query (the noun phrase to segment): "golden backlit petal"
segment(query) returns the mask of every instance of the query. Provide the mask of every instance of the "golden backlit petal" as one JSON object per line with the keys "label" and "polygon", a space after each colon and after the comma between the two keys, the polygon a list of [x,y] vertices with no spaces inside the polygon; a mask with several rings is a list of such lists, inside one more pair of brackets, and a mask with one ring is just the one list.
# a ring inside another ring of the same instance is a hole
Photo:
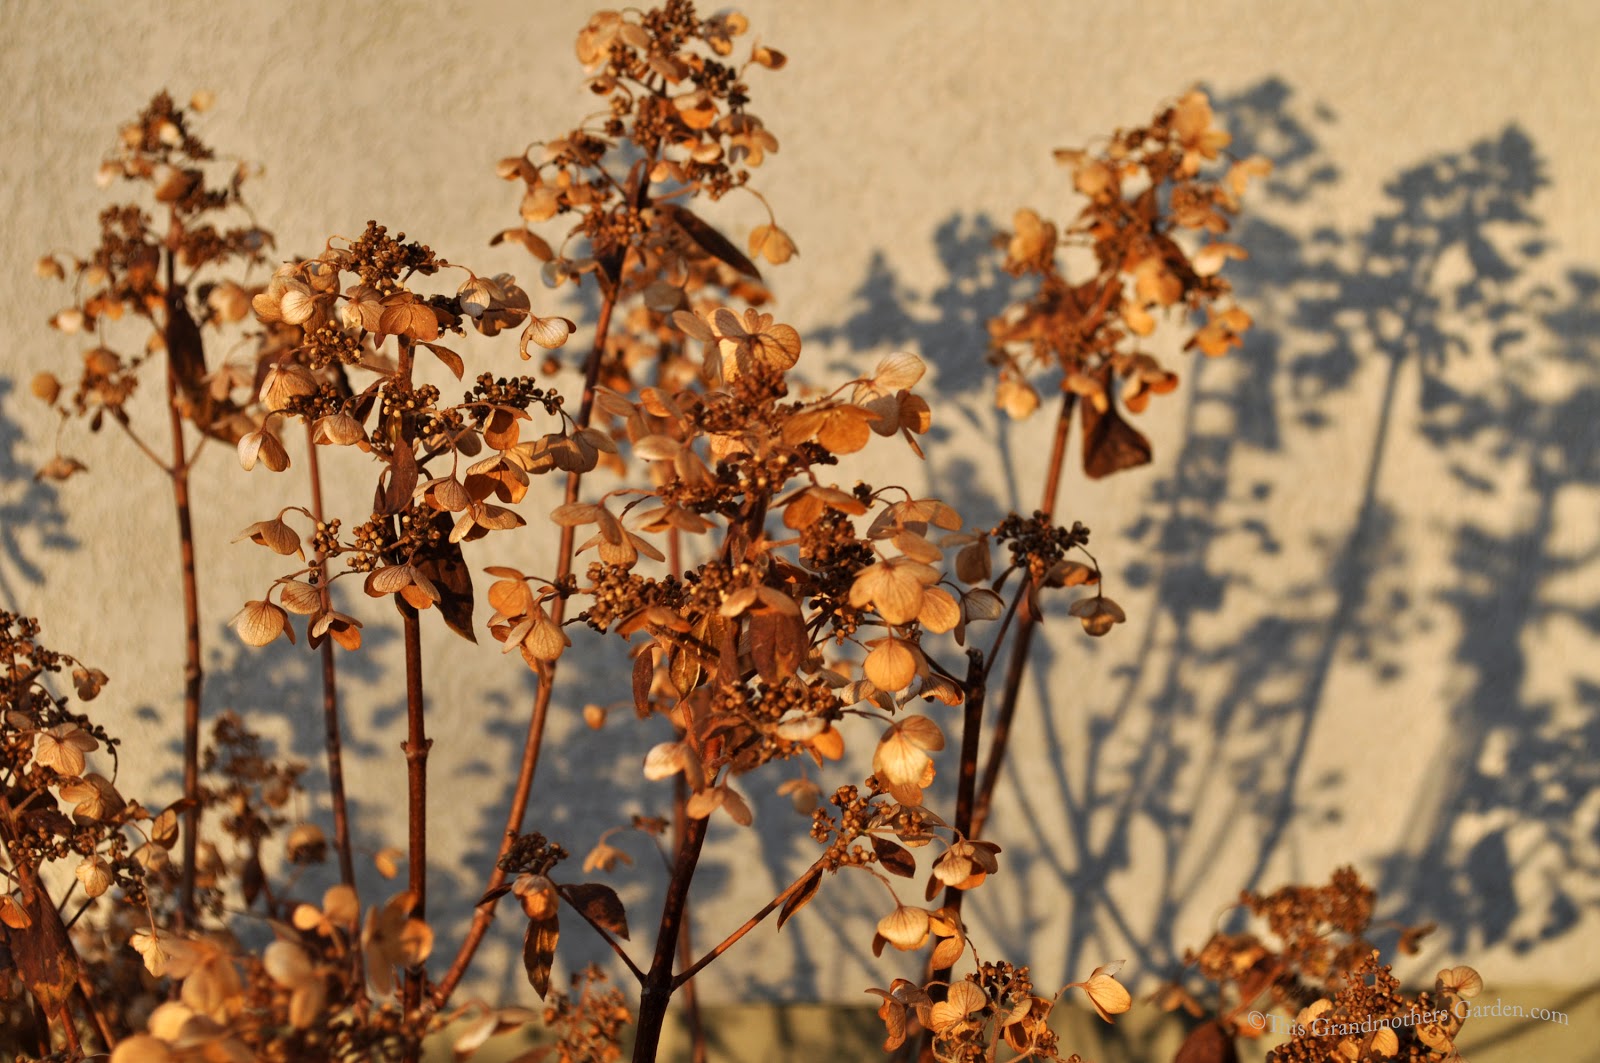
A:
{"label": "golden backlit petal", "polygon": [[763,257],[769,262],[776,265],[785,263],[797,253],[797,249],[792,239],[787,232],[775,225],[761,225],[752,230],[749,240],[750,255]]}
{"label": "golden backlit petal", "polygon": [[1193,256],[1191,264],[1196,275],[1203,277],[1212,276],[1220,272],[1229,259],[1244,259],[1248,257],[1247,252],[1237,244],[1221,241],[1214,241],[1205,245]]}
{"label": "golden backlit petal", "polygon": [[298,944],[279,940],[268,945],[262,955],[263,966],[269,976],[281,986],[291,989],[318,977],[308,954]]}
{"label": "golden backlit petal", "polygon": [[647,754],[644,764],[644,774],[646,778],[653,781],[667,778],[683,770],[687,759],[687,752],[682,742],[663,742],[653,747]]}
{"label": "golden backlit petal", "polygon": [[110,865],[101,857],[94,855],[83,860],[75,869],[75,875],[82,886],[87,897],[95,898],[105,893],[111,887],[113,880]]}
{"label": "golden backlit petal", "polygon": [[914,680],[917,672],[917,660],[908,643],[902,640],[890,638],[880,641],[867,656],[863,663],[863,669],[868,679],[881,690],[891,691],[902,690]]}
{"label": "golden backlit petal", "polygon": [[1112,1022],[1111,1016],[1125,1012],[1131,1007],[1131,997],[1127,989],[1114,979],[1125,961],[1117,961],[1096,968],[1087,981],[1079,984],[1096,1010],[1105,1021]]}
{"label": "golden backlit petal", "polygon": [[1441,991],[1450,992],[1464,998],[1473,997],[1483,989],[1483,979],[1473,967],[1463,965],[1442,970],[1437,974],[1436,985]]}
{"label": "golden backlit petal", "polygon": [[898,950],[909,951],[921,947],[929,937],[930,923],[929,913],[925,909],[901,905],[877,923],[877,933]]}
{"label": "golden backlit petal", "polygon": [[685,803],[685,812],[691,819],[704,819],[722,805],[727,796],[727,791],[719,787],[711,787],[692,794]]}
{"label": "golden backlit petal", "polygon": [[322,590],[308,583],[293,580],[283,582],[278,585],[280,589],[279,600],[285,609],[298,615],[312,615],[320,612],[323,606],[322,599]]}
{"label": "golden backlit petal", "polygon": [[160,978],[165,972],[171,956],[164,946],[166,942],[156,930],[149,928],[141,928],[133,934],[129,944],[142,958],[145,966],[151,975]]}
{"label": "golden backlit petal", "polygon": [[119,1040],[115,1049],[110,1056],[110,1063],[171,1063],[176,1058],[165,1042],[149,1034],[140,1033]]}
{"label": "golden backlit petal", "polygon": [[365,439],[365,433],[359,421],[348,413],[341,411],[319,418],[315,423],[313,429],[313,438],[316,443],[343,446],[357,444]]}
{"label": "golden backlit petal", "polygon": [[952,630],[961,620],[961,609],[952,595],[941,587],[929,587],[924,592],[922,605],[917,617],[922,626],[929,631],[940,633]]}
{"label": "golden backlit petal", "polygon": [[290,642],[294,641],[293,631],[287,625],[287,613],[280,607],[267,601],[255,600],[247,603],[229,622],[229,626],[234,627],[243,641],[250,646],[264,646],[272,642],[281,634],[287,632]]}
{"label": "golden backlit petal", "polygon": [[530,316],[529,323],[522,333],[520,345],[520,353],[524,359],[532,358],[527,346],[532,343],[546,349],[556,349],[564,345],[576,328],[575,322],[562,317],[540,318],[536,316]]}

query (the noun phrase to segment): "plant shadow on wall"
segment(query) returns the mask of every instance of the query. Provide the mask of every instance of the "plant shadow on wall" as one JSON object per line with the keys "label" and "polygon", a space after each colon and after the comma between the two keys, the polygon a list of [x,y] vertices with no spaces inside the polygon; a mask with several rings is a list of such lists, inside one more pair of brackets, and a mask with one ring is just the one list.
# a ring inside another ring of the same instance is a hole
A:
{"label": "plant shadow on wall", "polygon": [[[1574,271],[1557,291],[1528,276],[1549,245],[1534,204],[1544,180],[1536,146],[1517,127],[1404,168],[1384,189],[1390,206],[1360,229],[1308,228],[1302,218],[1341,176],[1316,136],[1328,113],[1311,114],[1283,80],[1271,79],[1215,102],[1236,154],[1272,157],[1277,167],[1232,237],[1252,255],[1233,272],[1239,301],[1256,319],[1235,357],[1189,362],[1185,422],[1168,475],[1148,485],[1141,517],[1126,529],[1146,560],[1113,562],[1155,603],[1136,620],[1138,645],[1090,713],[1031,713],[1029,739],[1045,750],[1024,785],[1008,776],[993,838],[1006,846],[1010,887],[975,900],[1003,947],[1017,953],[1054,918],[1031,895],[1042,862],[1073,902],[1063,972],[1076,970],[1085,957],[1129,953],[1143,970],[1176,975],[1185,963],[1179,923],[1218,852],[1243,854],[1233,889],[1273,888],[1287,860],[1312,878],[1329,871],[1293,845],[1295,827],[1348,815],[1368,780],[1312,772],[1314,736],[1334,710],[1329,685],[1342,669],[1368,669],[1381,684],[1403,676],[1417,645],[1438,625],[1458,632],[1438,702],[1405,708],[1394,737],[1444,732],[1444,747],[1418,766],[1425,780],[1403,835],[1376,869],[1384,917],[1442,927],[1436,947],[1452,953],[1503,945],[1526,950],[1570,932],[1593,903],[1600,863],[1593,826],[1600,801],[1595,681],[1577,663],[1600,635],[1600,605],[1574,587],[1600,563],[1592,532],[1572,525],[1599,485],[1600,277]],[[952,215],[932,235],[947,278],[924,295],[875,253],[847,324],[816,337],[858,351],[901,345],[921,352],[951,392],[977,385],[982,367],[970,340],[1012,297],[988,250],[990,218]],[[972,485],[949,501],[981,519],[987,506],[1026,502],[1017,456],[1041,445],[1041,426],[1023,424],[999,435],[997,460],[1011,498],[982,497],[980,468],[962,458],[929,468],[933,483]],[[1397,447],[1426,450],[1446,474],[1436,490],[1462,495],[1444,534],[1414,511]],[[1312,525],[1293,523],[1279,497],[1312,470],[1306,459],[1360,469],[1355,491],[1318,505]],[[1159,884],[1148,912],[1113,894],[1112,880],[1131,870]],[[1412,566],[1448,541],[1449,574],[1426,587]],[[1031,708],[1051,703],[1047,677],[1062,674],[1047,648],[1034,675]],[[1310,551],[1316,576],[1274,577],[1277,561]],[[1579,652],[1538,649],[1553,636]],[[1021,838],[1060,839],[1060,846],[1020,844]]]}
{"label": "plant shadow on wall", "polygon": [[0,380],[0,606],[15,609],[19,603],[20,587],[40,587],[45,577],[40,567],[40,554],[77,549],[81,544],[71,532],[57,492],[42,482],[18,451],[27,434],[12,417],[11,406],[18,402],[15,383],[9,380]]}

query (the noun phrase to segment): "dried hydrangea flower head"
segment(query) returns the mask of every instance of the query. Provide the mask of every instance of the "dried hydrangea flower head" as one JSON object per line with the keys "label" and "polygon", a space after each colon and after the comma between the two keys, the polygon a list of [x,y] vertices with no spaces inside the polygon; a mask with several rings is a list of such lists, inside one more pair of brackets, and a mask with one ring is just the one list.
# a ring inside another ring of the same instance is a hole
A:
{"label": "dried hydrangea flower head", "polygon": [[[1174,391],[1179,378],[1143,346],[1164,318],[1184,327],[1201,313],[1206,323],[1193,330],[1184,346],[1215,357],[1238,345],[1252,319],[1231,301],[1231,286],[1220,273],[1228,260],[1246,257],[1242,247],[1218,238],[1227,231],[1250,179],[1270,173],[1270,163],[1258,157],[1234,160],[1220,173],[1213,172],[1231,138],[1216,126],[1208,98],[1196,89],[1157,114],[1148,125],[1118,132],[1097,150],[1060,150],[1055,157],[1073,170],[1074,188],[1087,201],[1073,222],[1059,227],[1028,208],[1016,212],[1012,231],[998,238],[1009,274],[1037,278],[1038,291],[990,322],[990,360],[999,367],[996,403],[1014,417],[1026,417],[1040,405],[1032,378],[1041,369],[1059,373],[1059,389],[1081,400],[1085,473],[1096,478],[1150,461],[1150,443],[1118,411],[1143,412],[1152,396]],[[1094,273],[1075,282],[1062,260],[1062,248],[1085,248],[1093,254]]]}
{"label": "dried hydrangea flower head", "polygon": [[[222,163],[194,130],[197,115],[211,105],[208,94],[199,94],[184,108],[161,92],[136,120],[124,126],[115,148],[100,166],[96,182],[107,188],[120,181],[144,185],[145,201],[111,205],[100,214],[100,243],[85,257],[51,254],[38,260],[39,275],[73,282],[73,304],[51,317],[52,328],[93,338],[75,382],[68,385],[47,371],[33,379],[33,392],[65,416],[86,417],[95,431],[109,418],[128,428],[127,405],[152,354],[165,350],[177,384],[176,400],[184,417],[206,434],[231,441],[250,428],[247,388],[253,375],[253,366],[207,365],[203,331],[241,322],[247,318],[251,294],[247,271],[265,262],[273,237],[252,221],[241,190],[252,169],[243,163]],[[128,349],[112,338],[116,323],[125,319],[143,321],[150,330]],[[71,459],[57,459],[40,472],[60,480],[83,468]]]}

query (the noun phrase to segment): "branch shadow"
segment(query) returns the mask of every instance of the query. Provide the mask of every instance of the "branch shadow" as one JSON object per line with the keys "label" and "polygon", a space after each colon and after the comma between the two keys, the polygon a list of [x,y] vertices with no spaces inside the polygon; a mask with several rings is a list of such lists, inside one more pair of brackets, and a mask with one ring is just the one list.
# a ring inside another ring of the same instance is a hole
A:
{"label": "branch shadow", "polygon": [[75,550],[81,545],[69,529],[68,520],[57,493],[50,486],[35,479],[34,470],[24,464],[19,450],[27,435],[9,408],[17,402],[16,385],[10,380],[0,378],[0,605],[14,612],[18,608],[20,586],[41,587],[45,577],[37,555],[49,552]]}

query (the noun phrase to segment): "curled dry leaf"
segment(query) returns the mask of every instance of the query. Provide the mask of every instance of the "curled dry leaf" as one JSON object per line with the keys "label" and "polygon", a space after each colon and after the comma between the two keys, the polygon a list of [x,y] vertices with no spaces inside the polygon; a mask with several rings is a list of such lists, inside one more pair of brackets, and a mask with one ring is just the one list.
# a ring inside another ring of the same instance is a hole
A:
{"label": "curled dry leaf", "polygon": [[1436,986],[1442,992],[1448,992],[1464,998],[1470,998],[1478,994],[1483,988],[1482,978],[1476,970],[1469,966],[1462,965],[1439,971],[1436,977]]}
{"label": "curled dry leaf", "polygon": [[13,929],[23,930],[32,926],[33,921],[32,917],[23,906],[10,893],[0,893],[0,922]]}
{"label": "curled dry leaf", "polygon": [[235,628],[242,640],[248,645],[260,647],[271,643],[281,634],[286,634],[292,644],[295,640],[293,629],[288,624],[286,610],[272,603],[262,600],[254,600],[247,603],[229,622],[228,626]]}
{"label": "curled dry leaf", "polygon": [[[912,906],[898,905],[895,910],[879,920],[876,930],[879,938],[900,951],[910,951],[921,947],[927,940],[931,929],[930,914],[926,909]],[[876,942],[875,954],[881,951],[881,946]]]}
{"label": "curled dry leaf", "polygon": [[233,538],[232,542],[237,543],[246,539],[259,545],[266,546],[282,556],[293,554],[304,558],[300,536],[280,517],[271,520],[255,522]]}
{"label": "curled dry leaf", "polygon": [[101,896],[110,888],[113,880],[111,867],[103,858],[96,854],[84,859],[75,869],[75,876],[82,886],[87,897],[94,898]]}
{"label": "curled dry leaf", "polygon": [[1113,601],[1102,596],[1096,596],[1074,602],[1069,608],[1069,613],[1080,618],[1086,632],[1092,636],[1099,637],[1108,633],[1114,625],[1126,621],[1125,612]]}
{"label": "curled dry leaf", "polygon": [[563,317],[540,318],[531,314],[528,324],[522,333],[519,350],[522,358],[527,361],[533,357],[528,348],[530,342],[546,349],[556,349],[562,347],[576,328],[576,323]]}
{"label": "curled dry leaf", "polygon": [[1131,997],[1127,989],[1117,982],[1115,977],[1126,961],[1119,960],[1096,968],[1085,982],[1073,983],[1065,988],[1081,988],[1102,1019],[1112,1023],[1112,1015],[1124,1013],[1131,1007]]}

